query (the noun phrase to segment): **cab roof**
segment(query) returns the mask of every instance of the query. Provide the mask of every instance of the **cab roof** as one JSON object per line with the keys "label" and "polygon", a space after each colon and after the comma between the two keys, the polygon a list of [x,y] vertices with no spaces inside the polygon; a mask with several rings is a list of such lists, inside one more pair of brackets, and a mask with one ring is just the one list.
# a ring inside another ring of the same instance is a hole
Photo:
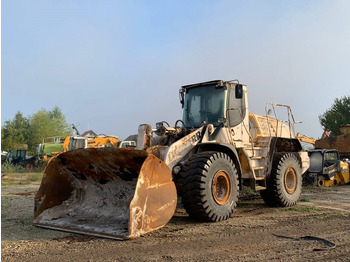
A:
{"label": "cab roof", "polygon": [[182,86],[182,88],[187,89],[195,87],[211,85],[224,86],[226,82],[227,81],[219,80],[213,80],[211,81],[203,82],[194,84],[186,85]]}

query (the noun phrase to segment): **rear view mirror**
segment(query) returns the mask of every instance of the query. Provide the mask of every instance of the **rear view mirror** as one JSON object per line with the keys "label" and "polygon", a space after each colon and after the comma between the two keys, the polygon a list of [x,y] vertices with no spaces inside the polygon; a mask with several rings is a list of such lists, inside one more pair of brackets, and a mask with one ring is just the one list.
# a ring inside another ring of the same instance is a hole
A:
{"label": "rear view mirror", "polygon": [[180,102],[182,106],[183,109],[184,107],[184,96],[185,90],[186,89],[182,88],[179,90],[179,94]]}
{"label": "rear view mirror", "polygon": [[242,99],[243,97],[243,85],[239,84],[238,83],[235,87],[235,98],[238,99]]}

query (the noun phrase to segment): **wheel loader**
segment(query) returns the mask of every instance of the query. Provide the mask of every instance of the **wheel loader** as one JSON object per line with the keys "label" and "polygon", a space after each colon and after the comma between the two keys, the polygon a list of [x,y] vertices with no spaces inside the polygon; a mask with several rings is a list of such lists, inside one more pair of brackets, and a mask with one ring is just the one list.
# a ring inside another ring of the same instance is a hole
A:
{"label": "wheel loader", "polygon": [[[252,114],[248,110],[247,87],[236,81],[215,80],[181,87],[179,94],[184,116],[171,127],[166,121],[157,123],[155,129],[146,123],[139,126],[137,144],[134,150],[119,148],[96,148],[78,149],[62,153],[53,158],[45,169],[41,185],[35,197],[34,225],[42,227],[115,239],[131,239],[160,228],[167,224],[174,214],[179,196],[189,216],[195,220],[216,222],[228,219],[233,215],[238,199],[238,194],[244,185],[260,192],[263,199],[269,206],[282,207],[296,205],[301,193],[302,175],[308,168],[309,164],[308,154],[302,150],[299,140],[295,138],[294,119],[291,110],[288,106],[276,104],[267,104],[265,116]],[[277,119],[276,108],[286,109],[287,120]]]}

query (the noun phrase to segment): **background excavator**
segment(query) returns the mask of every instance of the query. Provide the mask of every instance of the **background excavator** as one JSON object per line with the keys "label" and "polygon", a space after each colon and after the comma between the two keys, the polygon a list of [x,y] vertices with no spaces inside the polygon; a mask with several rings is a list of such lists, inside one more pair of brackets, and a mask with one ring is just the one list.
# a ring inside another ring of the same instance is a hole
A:
{"label": "background excavator", "polygon": [[37,153],[39,161],[47,162],[54,156],[62,152],[66,152],[70,150],[81,148],[99,148],[104,147],[127,148],[132,148],[136,147],[136,141],[121,141],[115,136],[98,135],[93,137],[79,136],[68,136],[64,138],[58,137],[50,137],[43,139],[42,143],[38,145],[37,149]]}
{"label": "background excavator", "polygon": [[92,148],[113,147],[117,147],[119,146],[120,140],[115,136],[111,136],[99,135],[97,136],[92,137],[80,136],[70,136],[66,137],[63,143],[63,152],[80,148]]}
{"label": "background excavator", "polygon": [[[180,90],[180,101],[183,108],[183,119],[176,121],[173,127],[164,122],[157,123],[155,129],[146,124],[139,126],[137,144],[134,150],[119,148],[81,148],[59,154],[52,159],[46,167],[41,185],[35,197],[34,225],[42,227],[116,239],[130,239],[162,227],[170,220],[174,213],[177,203],[177,198],[181,197],[183,205],[190,217],[196,220],[216,222],[230,218],[233,214],[238,200],[239,191],[244,185],[260,192],[263,199],[270,206],[291,206],[296,204],[301,194],[302,175],[309,167],[308,153],[304,151],[295,135],[293,115],[289,106],[268,103],[265,116],[248,113],[247,87],[235,81],[216,80],[207,82],[184,86]],[[283,109],[288,119],[280,120],[276,113],[278,108]]]}

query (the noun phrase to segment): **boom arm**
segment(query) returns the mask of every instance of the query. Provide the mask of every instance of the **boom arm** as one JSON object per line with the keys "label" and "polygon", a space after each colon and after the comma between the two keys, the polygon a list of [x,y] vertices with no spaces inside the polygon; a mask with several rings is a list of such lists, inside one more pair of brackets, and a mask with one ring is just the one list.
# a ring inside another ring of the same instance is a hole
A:
{"label": "boom arm", "polygon": [[315,145],[316,138],[315,140],[314,138],[298,133],[297,133],[296,137],[299,141]]}

